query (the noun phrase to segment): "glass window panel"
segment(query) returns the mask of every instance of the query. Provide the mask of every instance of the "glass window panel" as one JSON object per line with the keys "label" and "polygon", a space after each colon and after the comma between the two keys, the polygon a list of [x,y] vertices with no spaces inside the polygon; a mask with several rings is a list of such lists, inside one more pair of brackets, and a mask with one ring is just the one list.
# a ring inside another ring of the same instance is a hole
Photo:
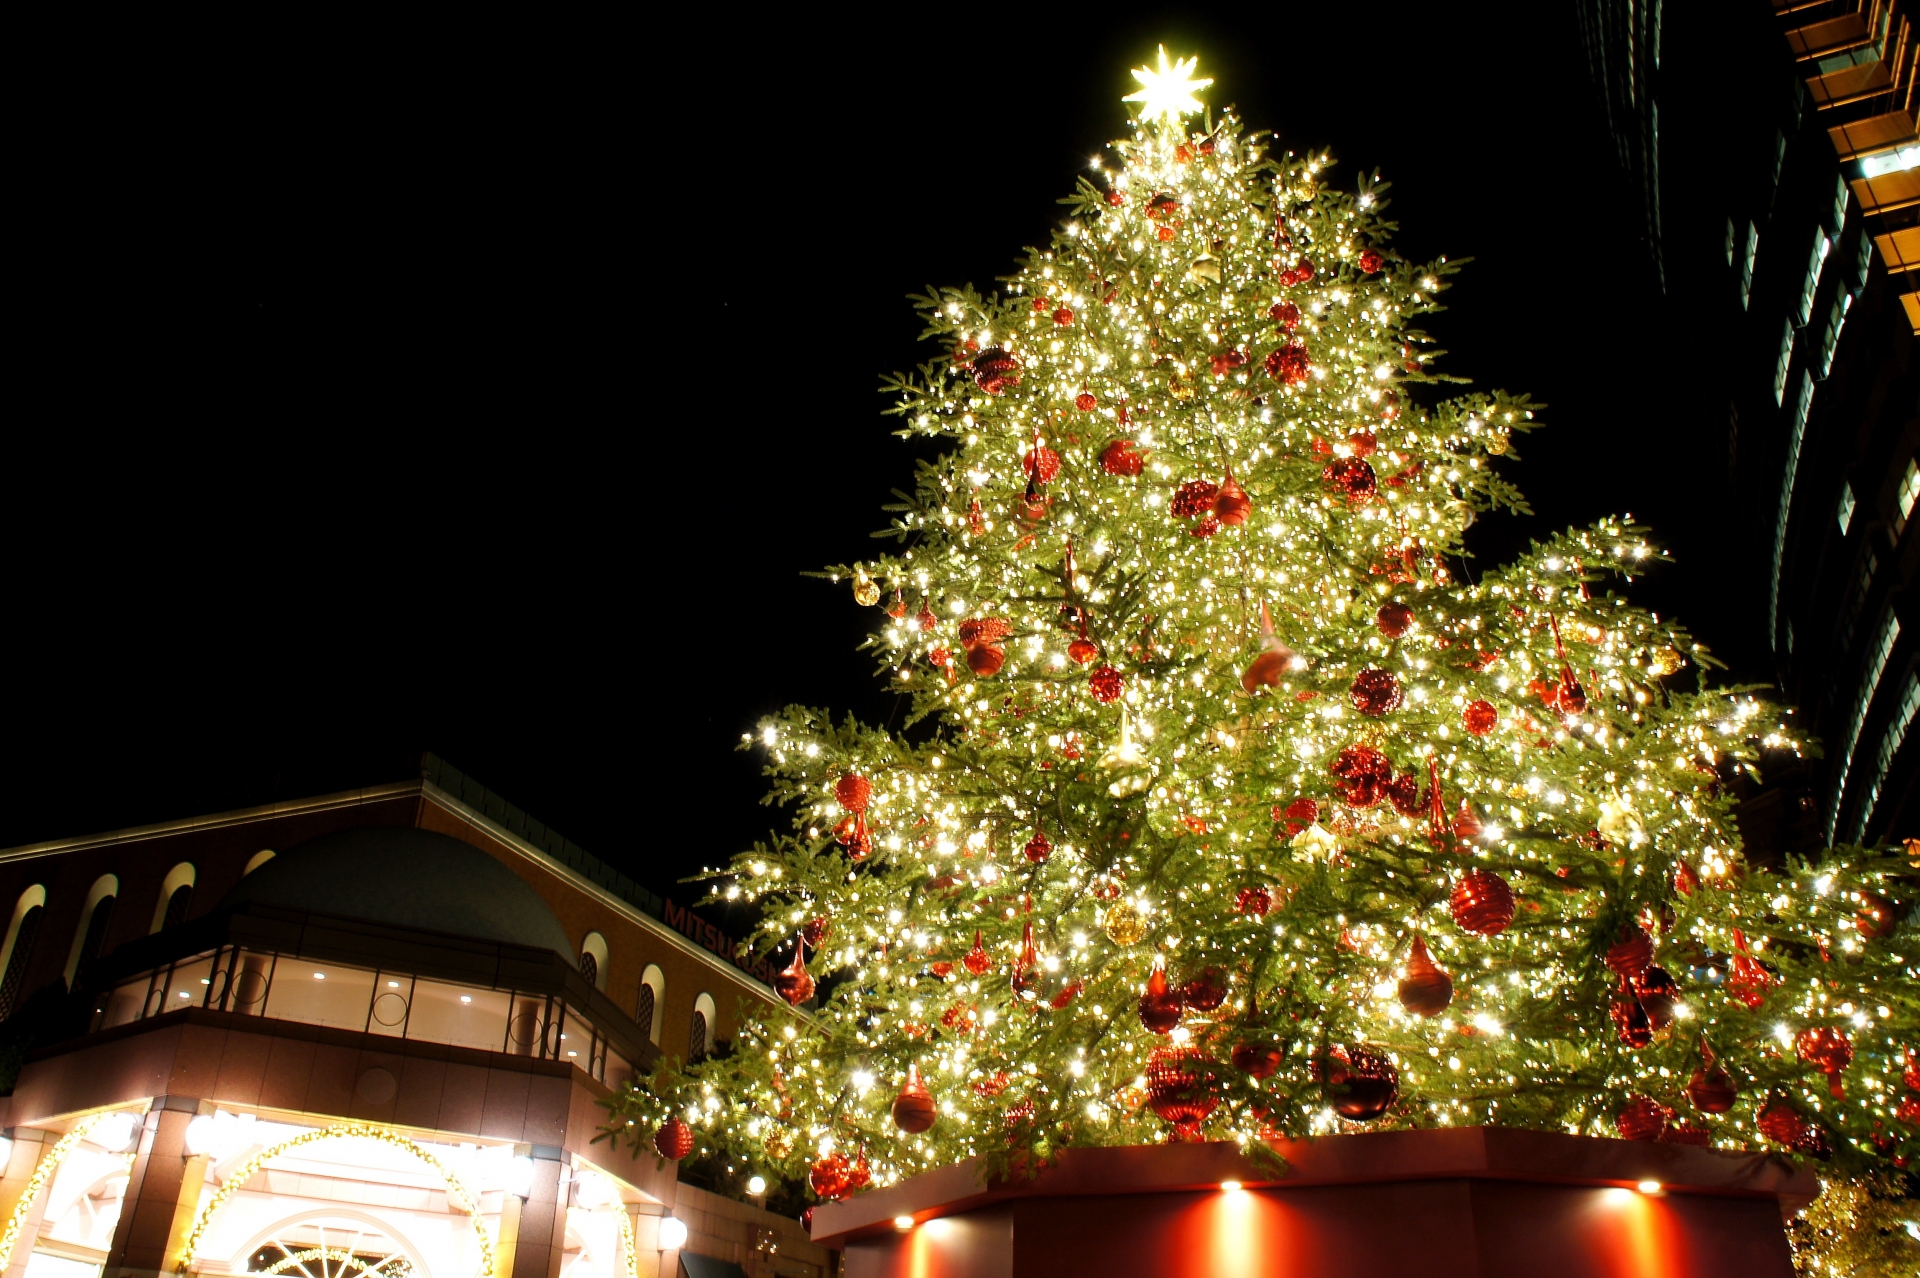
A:
{"label": "glass window panel", "polygon": [[282,956],[279,960],[267,999],[266,1015],[272,1018],[363,1031],[367,1024],[375,977],[373,971]]}
{"label": "glass window panel", "polygon": [[417,979],[414,986],[406,1033],[409,1039],[437,1042],[498,1052],[506,1041],[511,996],[506,993]]}
{"label": "glass window panel", "polygon": [[185,1008],[205,1006],[212,975],[212,954],[181,962],[176,966],[169,981],[164,1010],[175,1011]]}
{"label": "glass window panel", "polygon": [[143,976],[135,980],[127,982],[115,988],[109,997],[101,1023],[102,1030],[129,1023],[139,1018],[148,993],[149,977]]}
{"label": "glass window panel", "polygon": [[559,1042],[559,1058],[577,1066],[590,1074],[594,1034],[592,1027],[578,1016],[573,1009],[567,1008]]}
{"label": "glass window panel", "polygon": [[375,984],[371,1015],[367,1028],[370,1033],[389,1036],[405,1036],[407,1029],[408,1017],[414,982],[410,976],[381,972],[378,976]]}
{"label": "glass window panel", "polygon": [[630,1063],[620,1054],[609,1049],[606,1051],[603,1081],[611,1088],[618,1091],[624,1088],[633,1075],[633,1069]]}
{"label": "glass window panel", "polygon": [[264,1013],[275,965],[275,955],[249,951],[241,951],[235,959],[233,980],[228,999],[229,1010],[249,1015],[260,1015]]}
{"label": "glass window panel", "polygon": [[537,995],[515,994],[512,999],[512,1012],[507,1033],[506,1050],[512,1054],[525,1056],[540,1055],[547,1012],[547,999]]}

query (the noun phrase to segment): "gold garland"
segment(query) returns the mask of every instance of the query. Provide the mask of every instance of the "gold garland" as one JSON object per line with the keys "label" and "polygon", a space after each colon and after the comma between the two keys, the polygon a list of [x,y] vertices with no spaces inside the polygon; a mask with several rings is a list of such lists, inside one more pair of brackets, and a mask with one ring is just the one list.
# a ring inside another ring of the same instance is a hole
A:
{"label": "gold garland", "polygon": [[355,1137],[377,1140],[410,1153],[433,1168],[447,1184],[450,1197],[472,1216],[482,1258],[479,1278],[493,1278],[495,1267],[494,1245],[480,1216],[479,1200],[447,1165],[419,1144],[390,1131],[361,1124],[342,1124],[328,1127],[308,1130],[263,1150],[246,1160],[228,1176],[197,1214],[175,1266],[175,1273],[184,1273],[213,1217],[268,1161],[296,1147],[326,1139]]}
{"label": "gold garland", "polygon": [[107,1114],[94,1114],[81,1120],[40,1157],[11,1213],[4,1232],[0,1234],[0,1274],[10,1267],[11,1259],[27,1216],[39,1194],[71,1149],[91,1131]]}
{"label": "gold garland", "polygon": [[619,1206],[622,1223],[622,1242],[627,1278],[639,1278],[637,1263],[637,1247],[632,1216],[627,1211],[623,1202]]}
{"label": "gold garland", "polygon": [[[363,1276],[383,1271],[390,1278],[405,1278],[413,1272],[405,1256],[390,1256],[373,1265],[368,1265],[363,1258],[346,1249],[322,1246],[311,1248],[286,1255],[260,1273],[271,1275],[283,1274],[296,1267],[303,1267],[307,1261],[318,1259],[335,1262],[343,1267],[349,1265],[357,1266]],[[397,1261],[393,1268],[386,1268],[388,1261]]]}

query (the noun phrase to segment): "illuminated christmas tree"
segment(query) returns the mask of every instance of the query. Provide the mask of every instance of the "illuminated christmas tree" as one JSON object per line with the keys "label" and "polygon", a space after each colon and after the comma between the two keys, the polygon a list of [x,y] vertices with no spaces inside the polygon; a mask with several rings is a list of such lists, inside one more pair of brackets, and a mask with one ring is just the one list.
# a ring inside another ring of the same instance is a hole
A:
{"label": "illuminated christmas tree", "polygon": [[891,383],[906,430],[951,442],[896,514],[897,553],[833,570],[860,604],[883,609],[869,644],[921,727],[902,736],[793,708],[752,739],[795,817],[793,832],[736,859],[713,892],[758,906],[792,1014],[749,1021],[725,1056],[645,1080],[616,1101],[611,1131],[674,1158],[698,1149],[834,1197],[975,1155],[997,1170],[1068,1146],[1206,1139],[1265,1149],[1273,1139],[1376,1126],[1494,1124],[1828,1154],[1845,1170],[1920,1151],[1914,932],[1896,918],[1914,893],[1906,857],[1853,849],[1812,871],[1767,875],[1743,861],[1726,782],[1764,749],[1797,750],[1778,712],[1753,696],[1710,688],[1701,647],[1618,593],[1661,556],[1623,519],[1555,536],[1504,568],[1470,575],[1461,536],[1475,515],[1523,506],[1495,463],[1536,421],[1527,400],[1498,393],[1443,398],[1419,317],[1435,309],[1454,268],[1395,256],[1380,186],[1331,189],[1326,155],[1285,152],[1194,97],[1208,82],[1164,54],[1140,79],[1134,124],[1070,197],[1071,218],[994,293],[949,289],[917,299],[941,358]]}

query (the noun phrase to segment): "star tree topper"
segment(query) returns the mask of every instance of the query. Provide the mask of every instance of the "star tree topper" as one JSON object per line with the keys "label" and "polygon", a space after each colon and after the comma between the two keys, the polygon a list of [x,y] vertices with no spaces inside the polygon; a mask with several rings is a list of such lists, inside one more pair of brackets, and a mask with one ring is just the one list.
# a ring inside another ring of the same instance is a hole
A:
{"label": "star tree topper", "polygon": [[1123,98],[1127,102],[1140,102],[1142,119],[1149,121],[1163,119],[1172,122],[1185,115],[1201,112],[1204,107],[1194,94],[1213,84],[1212,78],[1194,79],[1192,73],[1197,69],[1197,56],[1174,61],[1171,65],[1163,45],[1158,50],[1159,70],[1146,67],[1133,69],[1132,75],[1143,88]]}

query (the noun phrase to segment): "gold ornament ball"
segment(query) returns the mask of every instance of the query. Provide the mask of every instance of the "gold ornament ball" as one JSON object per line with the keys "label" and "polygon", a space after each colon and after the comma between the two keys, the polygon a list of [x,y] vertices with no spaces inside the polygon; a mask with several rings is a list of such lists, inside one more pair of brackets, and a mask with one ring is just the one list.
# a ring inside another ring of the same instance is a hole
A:
{"label": "gold ornament ball", "polygon": [[863,573],[855,576],[853,586],[853,592],[856,603],[862,606],[874,606],[880,598],[880,586],[872,579]]}
{"label": "gold ornament ball", "polygon": [[1147,921],[1142,911],[1132,903],[1121,901],[1111,906],[1106,913],[1104,928],[1109,939],[1119,946],[1131,946],[1144,938],[1148,929]]}
{"label": "gold ornament ball", "polygon": [[1648,659],[1648,668],[1656,677],[1663,678],[1678,672],[1686,665],[1686,658],[1671,646],[1653,650]]}
{"label": "gold ornament ball", "polygon": [[1510,442],[1510,435],[1507,429],[1503,427],[1497,427],[1489,432],[1485,447],[1487,452],[1491,455],[1498,456],[1504,455],[1508,450]]}

